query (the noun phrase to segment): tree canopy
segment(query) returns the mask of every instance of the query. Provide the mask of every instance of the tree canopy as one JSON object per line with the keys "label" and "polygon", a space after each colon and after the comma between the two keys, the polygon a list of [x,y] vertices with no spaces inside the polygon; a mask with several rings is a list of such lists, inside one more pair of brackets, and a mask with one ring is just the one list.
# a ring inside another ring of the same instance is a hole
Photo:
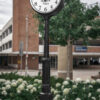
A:
{"label": "tree canopy", "polygon": [[[89,40],[88,39],[88,37],[95,38],[98,36],[100,36],[100,20],[95,20],[95,17],[98,16],[99,16],[100,10],[99,6],[98,5],[98,4],[93,5],[91,6],[87,6],[87,5],[80,2],[80,0],[64,0],[64,8],[55,16],[51,17],[50,22],[50,28],[49,26],[50,30],[49,32],[50,34],[50,41],[53,41],[51,42],[55,44],[66,45],[67,43],[68,37],[70,36],[71,43],[73,43],[73,41],[80,39],[80,38],[84,40],[85,41]],[[44,22],[43,18],[39,16],[39,30],[42,35],[44,35]],[[91,27],[90,30],[86,30],[86,27],[89,26]]]}

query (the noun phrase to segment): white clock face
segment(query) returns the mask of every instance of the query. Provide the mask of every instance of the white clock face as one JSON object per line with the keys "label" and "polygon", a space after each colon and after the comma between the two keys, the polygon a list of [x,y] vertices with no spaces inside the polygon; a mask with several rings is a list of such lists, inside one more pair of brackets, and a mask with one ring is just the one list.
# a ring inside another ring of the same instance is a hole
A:
{"label": "white clock face", "polygon": [[46,14],[49,13],[53,12],[59,5],[61,1],[62,0],[30,0],[31,5],[34,10],[40,13]]}

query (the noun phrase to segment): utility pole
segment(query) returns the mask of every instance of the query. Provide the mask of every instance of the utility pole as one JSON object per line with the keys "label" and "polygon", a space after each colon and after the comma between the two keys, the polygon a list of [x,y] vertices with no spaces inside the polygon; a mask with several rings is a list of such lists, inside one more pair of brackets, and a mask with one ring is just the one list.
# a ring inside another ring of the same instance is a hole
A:
{"label": "utility pole", "polygon": [[26,15],[26,53],[25,57],[26,57],[25,70],[25,76],[27,76],[28,66],[28,15]]}

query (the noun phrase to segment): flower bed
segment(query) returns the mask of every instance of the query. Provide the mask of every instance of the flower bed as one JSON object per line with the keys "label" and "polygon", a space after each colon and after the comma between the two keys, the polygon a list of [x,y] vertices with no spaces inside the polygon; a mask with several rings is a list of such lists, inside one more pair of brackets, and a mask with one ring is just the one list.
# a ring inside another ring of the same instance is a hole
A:
{"label": "flower bed", "polygon": [[[14,73],[9,73],[11,74],[1,74],[0,77],[0,100],[39,100],[39,95],[41,91],[41,82],[42,84],[41,78],[40,76],[34,77],[33,78],[28,76],[29,77],[20,76]],[[68,78],[65,80],[58,78],[51,77],[51,91],[53,95],[53,100],[100,100],[100,79],[96,80],[91,80],[82,81],[79,79],[75,80],[77,81],[69,80]]]}

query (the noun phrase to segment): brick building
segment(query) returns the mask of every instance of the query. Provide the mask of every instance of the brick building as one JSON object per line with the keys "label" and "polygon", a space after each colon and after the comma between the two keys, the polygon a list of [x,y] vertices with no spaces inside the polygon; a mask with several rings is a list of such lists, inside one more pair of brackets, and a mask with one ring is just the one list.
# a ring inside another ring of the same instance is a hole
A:
{"label": "brick building", "polygon": [[[26,53],[27,50],[28,61],[28,67],[31,69],[38,69],[39,61],[41,62],[41,57],[43,54],[43,45],[39,45],[39,38],[41,38],[41,37],[38,33],[38,20],[35,18],[33,18],[34,13],[32,9],[30,4],[30,0],[13,0],[13,16],[9,21],[3,28],[0,33],[0,57],[1,61],[0,64],[5,66],[6,65],[15,67],[20,68],[21,58],[19,54],[20,45],[22,42],[23,46],[23,59],[22,63],[24,69],[25,67]],[[57,47],[52,45],[51,47],[50,45],[50,50],[51,60],[54,59],[56,59],[57,49]],[[26,15],[28,18],[27,24],[28,28],[26,33]],[[28,47],[28,48],[26,51],[26,43]],[[53,66],[54,65],[53,62],[51,66]],[[57,66],[56,64],[55,66]]]}
{"label": "brick building", "polygon": [[[31,69],[38,69],[41,64],[41,60],[43,53],[43,44],[41,44],[41,37],[38,33],[38,21],[35,17],[34,19],[33,16],[35,13],[32,9],[29,0],[13,0],[13,16],[9,21],[3,28],[0,32],[0,65],[4,66],[8,65],[9,66],[15,67],[19,69],[21,65],[21,58],[19,54],[19,51],[21,43],[23,44],[23,57],[22,64],[23,69],[25,68],[26,56],[27,54],[28,60],[28,68]],[[91,61],[95,62],[97,61],[99,65],[100,63],[100,39],[96,40],[90,40],[90,46],[87,47],[82,45],[81,41],[75,42],[77,43],[73,46],[73,50],[74,62],[75,66],[80,65],[78,64],[83,64],[87,61],[89,65],[90,60]],[[57,58],[58,52],[58,46],[56,45],[50,45],[50,56],[51,60],[50,64],[51,68],[57,68],[57,62],[58,56]],[[28,20],[27,22],[26,19],[28,16]],[[26,49],[26,46],[28,46],[28,49]],[[28,22],[28,25],[27,23]]]}

